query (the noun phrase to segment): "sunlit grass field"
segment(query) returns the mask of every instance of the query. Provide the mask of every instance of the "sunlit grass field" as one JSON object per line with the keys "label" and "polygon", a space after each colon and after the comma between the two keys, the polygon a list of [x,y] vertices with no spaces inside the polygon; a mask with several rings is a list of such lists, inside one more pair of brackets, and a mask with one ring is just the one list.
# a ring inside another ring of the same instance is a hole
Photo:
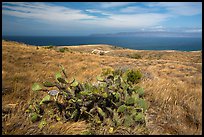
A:
{"label": "sunlit grass field", "polygon": [[[144,88],[145,94],[144,98],[148,102],[149,107],[146,113],[146,127],[149,131],[144,134],[164,134],[185,135],[202,134],[202,51],[191,52],[171,51],[152,51],[124,49],[124,48],[107,45],[94,45],[74,46],[64,47],[67,49],[63,52],[58,48],[65,48],[63,47],[52,47],[48,48],[44,47],[27,45],[26,44],[2,40],[2,125],[2,134],[80,134],[89,130],[90,125],[84,121],[74,122],[54,122],[50,121],[48,125],[42,130],[39,129],[37,123],[32,123],[29,118],[25,116],[25,109],[28,104],[35,96],[31,88],[34,82],[52,81],[55,74],[59,69],[59,65],[63,65],[66,70],[69,79],[75,78],[80,82],[96,82],[96,76],[100,74],[104,68],[123,69],[137,69],[141,71],[143,75],[142,79],[139,85]],[[104,54],[95,54],[91,52],[95,49],[107,51],[110,51]],[[143,132],[135,131],[136,135]],[[39,93],[38,97],[42,97]]]}

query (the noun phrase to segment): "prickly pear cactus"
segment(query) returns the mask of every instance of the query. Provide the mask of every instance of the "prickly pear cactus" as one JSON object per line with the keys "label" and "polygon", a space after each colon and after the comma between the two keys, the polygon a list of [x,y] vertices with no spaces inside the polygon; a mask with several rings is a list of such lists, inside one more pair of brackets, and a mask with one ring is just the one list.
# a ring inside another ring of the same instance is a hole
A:
{"label": "prickly pear cactus", "polygon": [[[81,119],[86,120],[93,123],[93,125],[109,124],[111,126],[109,129],[112,134],[114,134],[115,129],[119,126],[123,125],[127,127],[135,126],[139,123],[145,123],[145,111],[147,110],[148,106],[144,99],[144,89],[139,87],[140,86],[135,86],[140,80],[142,76],[139,71],[129,70],[125,71],[115,70],[108,70],[107,72],[103,72],[101,76],[97,76],[98,84],[94,85],[90,83],[80,83],[74,79],[75,80],[68,80],[63,66],[62,72],[57,72],[55,76],[55,82],[46,81],[41,84],[34,83],[31,90],[38,92],[42,91],[46,91],[48,93],[42,99],[36,102],[36,105],[34,105],[27,110],[27,112],[31,113],[31,121],[34,122],[38,121],[43,118],[43,122],[38,126],[41,128],[46,125],[46,118],[53,118],[57,121],[62,120],[66,120],[77,121]],[[109,119],[107,124],[107,119]]]}

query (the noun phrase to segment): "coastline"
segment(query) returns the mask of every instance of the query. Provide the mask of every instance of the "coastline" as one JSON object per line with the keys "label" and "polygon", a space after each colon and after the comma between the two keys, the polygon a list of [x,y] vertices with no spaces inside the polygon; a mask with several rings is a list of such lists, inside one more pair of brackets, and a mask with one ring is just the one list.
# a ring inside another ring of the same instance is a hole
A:
{"label": "coastline", "polygon": [[[94,48],[92,47],[99,48],[103,46],[111,47],[115,47],[126,50],[142,51],[151,51],[166,52],[201,52],[202,50],[189,51],[177,50],[141,50],[126,48],[118,46],[111,45],[105,44],[88,44],[86,45],[78,45],[64,46],[54,46],[53,44],[53,47],[62,48],[77,48],[81,47],[81,48],[86,47],[90,47]],[[44,47],[48,47],[50,46],[46,46]]]}
{"label": "coastline", "polygon": [[[40,45],[36,44],[27,44],[25,45],[38,46],[47,46],[64,47],[77,47],[79,46],[84,47],[84,46],[88,47],[92,46],[90,47],[103,46],[108,46],[120,48],[133,50],[146,51],[164,51],[171,52],[180,51],[189,52],[194,51],[198,51],[198,52],[202,50],[203,49],[199,50],[193,50],[196,49],[201,49],[196,46],[196,48],[190,48],[188,44],[187,47],[181,47],[178,49],[175,47],[172,48],[172,50],[170,46],[169,48],[168,43],[163,43],[164,46],[162,47],[163,46],[157,47],[159,46],[155,46],[155,47],[153,50],[154,45],[151,46],[151,45],[146,46],[143,42],[143,44],[141,43],[139,44],[138,42],[137,46],[131,45],[133,44],[129,45],[127,42],[126,44],[124,43],[118,44],[120,43],[116,44],[117,43],[113,44],[100,44],[100,40],[99,39],[99,44],[71,44],[65,45],[67,44],[61,44],[64,43],[66,42],[62,42],[62,43],[58,40],[60,44],[57,44],[55,41],[49,42],[54,44],[47,45],[43,45],[43,40]],[[27,42],[29,41],[25,42],[26,41],[22,42],[18,42],[23,44],[28,43],[36,43],[34,42]],[[14,42],[16,42],[19,40],[14,40]],[[178,47],[179,45],[175,43]],[[90,42],[86,42],[84,43],[88,43]],[[45,43],[47,43],[46,40]],[[166,46],[165,44],[166,44],[167,44]],[[144,49],[143,47],[144,45]],[[80,42],[80,39],[79,40]],[[69,41],[68,42],[69,44]],[[140,49],[137,49],[138,48]]]}

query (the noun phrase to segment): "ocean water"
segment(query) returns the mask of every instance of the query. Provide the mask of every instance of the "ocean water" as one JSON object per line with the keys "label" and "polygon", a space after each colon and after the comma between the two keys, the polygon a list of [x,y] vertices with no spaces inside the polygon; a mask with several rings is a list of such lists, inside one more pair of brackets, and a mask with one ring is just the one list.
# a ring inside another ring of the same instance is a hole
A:
{"label": "ocean water", "polygon": [[43,36],[39,37],[35,36],[2,36],[2,39],[7,40],[22,42],[26,44],[41,46],[55,45],[56,46],[70,46],[75,45],[96,44],[106,44],[127,48],[139,50],[174,50],[187,51],[191,51],[202,50],[202,38],[184,37],[111,37],[81,36],[74,36],[62,37],[56,36],[58,37],[51,36],[47,37]]}

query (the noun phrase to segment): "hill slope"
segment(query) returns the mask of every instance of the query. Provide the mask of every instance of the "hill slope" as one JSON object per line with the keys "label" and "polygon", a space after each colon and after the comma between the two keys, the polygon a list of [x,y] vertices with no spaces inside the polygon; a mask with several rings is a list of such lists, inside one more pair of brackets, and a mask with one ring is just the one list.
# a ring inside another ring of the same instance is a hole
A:
{"label": "hill slope", "polygon": [[[96,76],[100,74],[104,68],[125,69],[139,69],[143,74],[143,78],[140,84],[145,90],[145,98],[148,102],[150,107],[147,112],[147,123],[146,125],[150,134],[202,134],[202,55],[201,51],[193,52],[165,51],[149,51],[125,49],[108,45],[83,46],[61,47],[60,48],[67,48],[64,52],[59,50],[59,47],[51,47],[47,48],[43,47],[37,47],[20,43],[7,41],[2,40],[2,81],[3,85],[2,90],[3,94],[2,98],[3,116],[2,120],[3,124],[3,134],[78,134],[87,129],[89,125],[83,121],[74,123],[63,123],[57,122],[50,125],[56,127],[53,129],[48,127],[41,131],[37,130],[36,125],[29,123],[29,119],[24,116],[22,111],[25,107],[34,97],[31,87],[34,82],[43,82],[44,80],[48,80],[52,81],[55,74],[59,69],[58,65],[60,64],[64,66],[70,79],[73,77],[82,82],[87,81],[96,82]],[[94,50],[109,51],[100,55],[92,53]],[[11,108],[12,112],[8,113],[8,112]],[[63,129],[66,125],[67,129]]]}

